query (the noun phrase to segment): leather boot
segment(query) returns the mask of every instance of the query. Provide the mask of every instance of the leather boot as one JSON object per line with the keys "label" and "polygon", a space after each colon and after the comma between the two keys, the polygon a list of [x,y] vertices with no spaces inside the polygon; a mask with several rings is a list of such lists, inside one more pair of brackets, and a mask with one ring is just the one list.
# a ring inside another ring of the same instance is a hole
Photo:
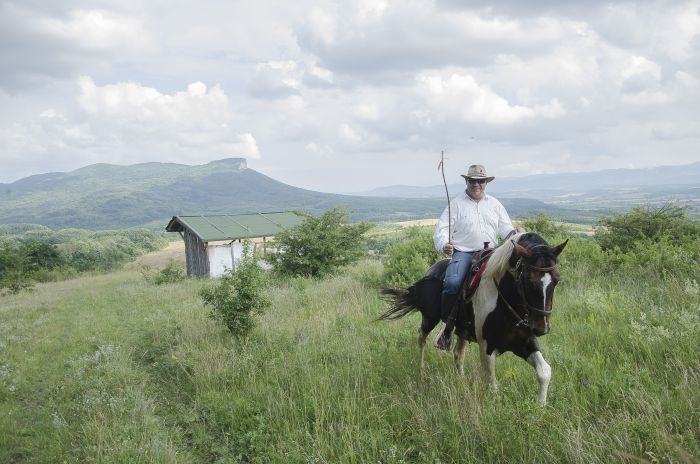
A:
{"label": "leather boot", "polygon": [[442,350],[449,350],[451,346],[451,337],[454,327],[456,319],[456,312],[453,313],[453,309],[456,303],[459,294],[452,294],[442,293],[441,298],[441,316],[446,319],[446,323],[443,329],[437,336],[434,343],[435,347]]}

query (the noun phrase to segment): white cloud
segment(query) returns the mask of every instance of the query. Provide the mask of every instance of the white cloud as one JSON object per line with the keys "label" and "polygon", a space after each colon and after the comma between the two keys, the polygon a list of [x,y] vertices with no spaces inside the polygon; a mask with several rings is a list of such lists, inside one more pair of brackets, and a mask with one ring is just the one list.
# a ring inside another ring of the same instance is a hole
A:
{"label": "white cloud", "polygon": [[354,129],[346,123],[342,123],[339,128],[339,134],[342,140],[351,143],[358,143],[362,141],[362,137],[357,133],[355,129]]}
{"label": "white cloud", "polygon": [[154,88],[143,86],[135,82],[123,82],[101,86],[97,86],[91,77],[83,76],[78,81],[81,92],[77,100],[85,111],[94,117],[138,124],[148,123],[156,126],[171,125],[177,129],[203,127],[217,128],[230,119],[228,99],[220,86],[216,85],[209,89],[202,81],[189,84],[186,91],[175,92],[174,94],[163,94]]}
{"label": "white cloud", "polygon": [[151,29],[147,27],[141,17],[108,9],[82,8],[69,5],[54,2],[47,4],[40,2],[22,2],[11,1],[0,3],[0,89],[18,90],[50,85],[56,80],[71,79],[83,69],[89,68],[94,70],[107,68],[117,60],[140,54],[150,54],[158,48]]}
{"label": "white cloud", "polygon": [[[89,116],[91,124],[104,136],[98,142],[116,149],[135,141],[146,146],[152,143],[151,151],[165,153],[169,151],[185,159],[199,159],[203,157],[230,155],[244,155],[256,159],[260,154],[256,140],[251,133],[237,134],[230,127],[233,115],[230,111],[228,97],[218,84],[210,88],[200,81],[188,85],[186,90],[168,94],[162,93],[155,88],[143,86],[135,82],[122,82],[98,87],[90,77],[81,77],[79,81],[80,93],[77,101]],[[110,132],[120,134],[117,139],[107,136]]]}
{"label": "white cloud", "polygon": [[355,15],[357,22],[375,21],[382,17],[382,16],[389,7],[389,2],[382,0],[359,0],[356,5],[357,10]]}
{"label": "white cloud", "polygon": [[270,61],[265,63],[261,63],[256,66],[256,73],[250,85],[250,89],[252,94],[259,97],[271,97],[273,98],[289,96],[298,92],[301,84],[301,80],[302,72],[294,61]]}
{"label": "white cloud", "polygon": [[315,142],[309,142],[305,147],[306,150],[320,157],[328,159],[332,158],[333,150],[330,146],[326,145],[320,145]]}
{"label": "white cloud", "polygon": [[687,1],[681,5],[672,9],[667,14],[657,18],[657,31],[655,35],[657,42],[656,46],[665,53],[668,57],[674,61],[682,63],[698,59],[697,55],[699,46],[698,41],[700,41],[700,7],[696,1]]}
{"label": "white cloud", "polygon": [[88,50],[113,51],[118,48],[140,49],[153,47],[153,45],[143,25],[142,21],[137,18],[108,11],[78,9],[70,12],[67,18],[43,17],[36,19],[36,27],[38,31],[55,40],[63,40],[74,44],[79,48]]}
{"label": "white cloud", "polygon": [[674,76],[678,82],[682,84],[686,88],[691,90],[695,90],[700,89],[700,79],[694,76],[689,73],[682,71],[677,71]]}
{"label": "white cloud", "polygon": [[536,117],[554,118],[564,115],[564,110],[560,102],[554,99],[545,104],[530,107],[510,103],[487,86],[479,83],[470,74],[424,72],[417,77],[417,81],[429,107],[437,114],[449,117],[457,117],[467,122],[478,122],[497,125],[504,125],[513,124]]}
{"label": "white cloud", "polygon": [[249,85],[249,91],[254,97],[272,99],[283,98],[299,94],[305,85],[313,87],[322,86],[327,86],[333,83],[333,75],[332,71],[318,66],[314,63],[303,63],[290,60],[286,61],[270,61],[256,65],[256,72]]}
{"label": "white cloud", "polygon": [[623,78],[627,79],[634,76],[647,74],[657,81],[661,79],[661,69],[658,64],[642,56],[631,56],[627,61],[621,73]]}
{"label": "white cloud", "polygon": [[299,44],[304,51],[317,57],[322,65],[337,74],[344,73],[358,77],[366,82],[367,78],[382,79],[387,74],[399,74],[403,72],[416,72],[426,68],[438,68],[444,66],[461,66],[489,62],[501,54],[514,53],[531,53],[539,48],[546,49],[579,34],[583,26],[581,22],[550,17],[530,18],[524,19],[482,14],[484,12],[445,10],[431,0],[409,0],[376,3],[369,7],[366,2],[335,3],[331,6],[314,8],[296,28]]}
{"label": "white cloud", "polygon": [[317,7],[311,9],[308,15],[308,25],[310,26],[313,36],[325,45],[329,45],[335,41],[336,25],[335,17],[324,9]]}
{"label": "white cloud", "polygon": [[246,133],[238,136],[238,144],[232,144],[232,148],[230,154],[241,154],[247,157],[254,158],[259,158],[260,154],[257,144],[257,142],[251,133]]}
{"label": "white cloud", "polygon": [[329,84],[333,82],[333,72],[327,69],[320,67],[313,63],[309,68],[307,74],[311,77],[322,83],[326,83]]}
{"label": "white cloud", "polygon": [[655,91],[643,90],[634,94],[624,95],[622,98],[623,102],[641,106],[652,105],[657,105],[667,103],[671,101],[672,97],[664,92],[659,90]]}
{"label": "white cloud", "polygon": [[361,103],[353,106],[353,112],[358,118],[369,121],[375,121],[379,119],[380,112],[378,104],[372,103]]}
{"label": "white cloud", "polygon": [[0,130],[4,142],[0,144],[0,159],[9,160],[19,153],[38,164],[52,165],[61,159],[66,166],[75,167],[93,162],[130,163],[158,160],[173,162],[197,163],[219,158],[242,156],[253,159],[261,158],[256,137],[250,132],[237,133],[232,126],[234,116],[229,108],[228,98],[220,86],[207,87],[203,82],[190,83],[185,90],[168,94],[135,82],[123,82],[99,86],[89,76],[79,78],[77,100],[79,104],[77,111],[67,114],[53,107],[42,110],[36,117]]}

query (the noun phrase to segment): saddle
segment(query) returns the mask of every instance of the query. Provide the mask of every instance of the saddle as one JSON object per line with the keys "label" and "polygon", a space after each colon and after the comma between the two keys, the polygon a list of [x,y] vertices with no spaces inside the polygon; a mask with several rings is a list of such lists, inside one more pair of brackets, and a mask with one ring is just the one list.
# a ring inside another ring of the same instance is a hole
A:
{"label": "saddle", "polygon": [[[494,249],[481,249],[473,254],[472,261],[470,269],[465,276],[460,288],[466,292],[464,296],[467,301],[471,300],[473,294],[478,286],[482,274],[486,267],[489,256],[493,253]],[[431,266],[424,277],[416,283],[416,285],[426,280],[437,280],[440,284],[440,289],[442,292],[442,285],[447,267],[450,263],[450,259],[444,259],[437,262]],[[467,282],[469,283],[465,288]]]}
{"label": "saddle", "polygon": [[[492,248],[485,248],[474,253],[470,269],[465,278],[465,281],[470,283],[466,289],[465,298],[470,301],[480,281],[481,276],[487,265],[488,259],[495,249]],[[465,283],[462,284],[463,287]]]}
{"label": "saddle", "polygon": [[457,320],[458,333],[466,339],[475,340],[474,329],[474,315],[471,300],[479,283],[489,257],[495,249],[484,249],[474,253],[470,269],[460,287],[460,292],[464,292],[455,308],[456,314],[441,314],[441,298],[444,276],[451,259],[444,259],[437,262],[430,267],[425,276],[409,288],[409,292],[417,307],[423,310],[423,314],[436,321],[440,319],[445,321],[451,316]]}

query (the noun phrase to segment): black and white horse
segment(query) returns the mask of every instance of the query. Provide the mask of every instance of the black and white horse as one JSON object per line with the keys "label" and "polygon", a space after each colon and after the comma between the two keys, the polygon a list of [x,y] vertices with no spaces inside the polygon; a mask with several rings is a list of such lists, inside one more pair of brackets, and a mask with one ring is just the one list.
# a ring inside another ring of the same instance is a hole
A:
{"label": "black and white horse", "polygon": [[[542,355],[536,338],[549,332],[554,290],[560,277],[557,265],[557,258],[568,242],[552,247],[541,237],[533,232],[516,235],[496,249],[491,255],[471,300],[466,302],[466,285],[458,300],[458,310],[456,327],[457,341],[454,351],[454,360],[459,373],[462,374],[467,341],[474,340],[479,344],[482,366],[489,384],[496,390],[495,357],[509,351],[524,359],[534,367],[539,385],[538,401],[542,405],[546,404],[548,387],[551,377],[551,368]],[[419,333],[420,365],[422,370],[426,340],[430,332],[440,322],[440,296],[442,280],[448,259],[435,264],[424,278],[406,290],[386,289],[381,291],[392,299],[392,307],[379,318],[389,320],[399,318],[416,310],[420,311],[423,317]]]}

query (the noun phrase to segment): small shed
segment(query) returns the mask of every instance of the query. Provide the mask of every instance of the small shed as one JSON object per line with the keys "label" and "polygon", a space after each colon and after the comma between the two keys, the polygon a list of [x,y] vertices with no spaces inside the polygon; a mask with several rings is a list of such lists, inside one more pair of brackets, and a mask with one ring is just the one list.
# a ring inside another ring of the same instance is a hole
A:
{"label": "small shed", "polygon": [[302,221],[303,217],[293,212],[256,213],[233,215],[219,215],[173,216],[165,230],[169,232],[178,232],[183,239],[185,244],[187,276],[203,276],[218,277],[222,275],[228,270],[234,270],[242,254],[242,240],[262,238],[263,247],[268,238],[287,228],[295,226]]}

